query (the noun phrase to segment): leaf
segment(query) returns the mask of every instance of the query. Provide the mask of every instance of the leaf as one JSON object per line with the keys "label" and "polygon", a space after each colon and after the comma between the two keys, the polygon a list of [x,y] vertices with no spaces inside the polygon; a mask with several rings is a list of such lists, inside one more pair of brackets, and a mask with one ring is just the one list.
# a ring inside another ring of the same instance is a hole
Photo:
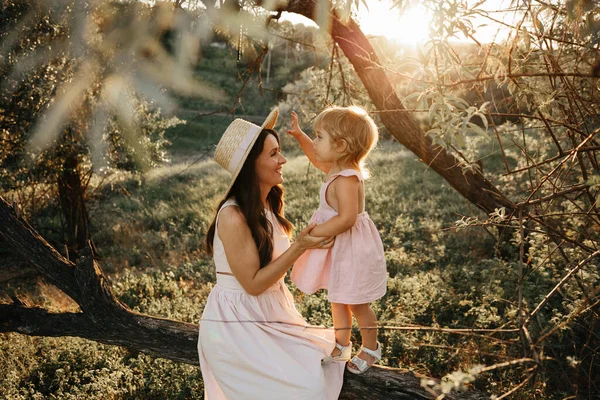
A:
{"label": "leaf", "polygon": [[534,14],[533,20],[535,28],[537,29],[540,35],[544,35],[545,30],[544,27],[544,26],[538,17],[537,13],[535,16]]}
{"label": "leaf", "polygon": [[426,135],[430,135],[435,136],[439,135],[442,131],[439,129],[431,129],[426,132]]}
{"label": "leaf", "polygon": [[465,118],[462,123],[461,126],[459,134],[460,136],[464,136],[466,133],[467,128],[468,118]]}
{"label": "leaf", "polygon": [[34,132],[28,146],[30,150],[36,153],[49,147],[58,136],[70,117],[71,113],[78,108],[84,98],[85,92],[88,88],[90,83],[95,80],[96,68],[90,63],[85,63],[80,67],[78,72],[62,93],[55,98],[52,104],[43,117],[38,120],[33,131]]}
{"label": "leaf", "polygon": [[370,11],[366,0],[361,0],[362,4],[364,5],[368,12],[369,11]]}
{"label": "leaf", "polygon": [[144,77],[163,87],[170,89],[179,94],[189,96],[196,96],[208,99],[218,104],[227,102],[227,98],[223,91],[193,78],[190,70],[182,69],[170,60],[165,60],[161,63],[144,63],[139,68],[141,77]]}
{"label": "leaf", "polygon": [[469,103],[467,102],[463,99],[459,97],[451,95],[448,95],[447,98],[448,99],[453,102],[456,107],[463,110],[469,107]]}
{"label": "leaf", "polygon": [[113,74],[106,79],[101,96],[102,100],[109,106],[111,111],[117,116],[117,120],[122,129],[123,137],[132,150],[131,152],[134,159],[139,166],[143,170],[149,167],[147,160],[147,149],[143,146],[139,130],[136,112],[134,108],[135,100],[131,92],[129,77],[125,75],[119,75]]}
{"label": "leaf", "polygon": [[469,122],[468,125],[469,129],[483,137],[488,138],[490,137],[486,131],[484,130],[479,126],[473,123]]}
{"label": "leaf", "polygon": [[330,32],[330,4],[328,0],[317,0],[317,3],[315,7],[315,21],[320,28],[324,32]]}
{"label": "leaf", "polygon": [[527,27],[524,27],[522,36],[524,45],[525,51],[528,52],[531,50],[531,42],[530,35],[527,29]]}
{"label": "leaf", "polygon": [[167,115],[172,115],[175,111],[177,107],[177,103],[172,98],[168,96],[155,85],[153,85],[149,82],[133,76],[131,79],[134,86],[138,94],[149,102],[158,105],[155,107],[160,109],[162,114]]}
{"label": "leaf", "polygon": [[104,103],[101,103],[97,108],[87,135],[87,141],[90,148],[90,153],[92,165],[96,173],[109,165],[105,156],[108,152],[108,146],[104,138],[104,133],[108,125],[109,119],[110,118],[108,112]]}
{"label": "leaf", "polygon": [[594,188],[598,186],[600,186],[600,176],[596,175],[592,175],[594,176],[590,176],[588,180],[584,183],[587,185],[592,188]]}
{"label": "leaf", "polygon": [[347,25],[350,20],[351,16],[351,9],[353,4],[353,0],[345,0],[344,2],[336,7],[336,11],[339,16],[340,21],[343,25]]}
{"label": "leaf", "polygon": [[421,94],[422,96],[422,92],[414,92],[405,97],[404,98],[402,101],[405,106],[411,101],[415,98],[419,98],[420,99]]}
{"label": "leaf", "polygon": [[461,148],[464,148],[465,146],[466,145],[464,136],[457,132],[454,134],[454,138],[458,144]]}
{"label": "leaf", "polygon": [[469,68],[460,68],[460,72],[463,76],[464,78],[469,79],[475,79],[475,76],[467,69]]}
{"label": "leaf", "polygon": [[473,117],[476,116],[480,118],[484,125],[487,130],[488,128],[488,121],[485,115],[479,112],[477,112],[473,114]]}
{"label": "leaf", "polygon": [[511,95],[515,95],[514,94],[517,88],[513,81],[509,81],[507,87],[507,89]]}

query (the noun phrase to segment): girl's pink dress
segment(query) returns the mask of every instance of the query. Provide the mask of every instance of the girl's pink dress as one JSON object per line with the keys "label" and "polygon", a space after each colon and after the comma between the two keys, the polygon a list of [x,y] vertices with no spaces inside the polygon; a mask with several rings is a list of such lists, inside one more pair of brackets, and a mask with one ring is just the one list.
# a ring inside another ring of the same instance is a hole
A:
{"label": "girl's pink dress", "polygon": [[[291,279],[302,292],[309,294],[323,288],[328,290],[328,300],[333,303],[350,304],[360,304],[369,303],[382,297],[386,292],[386,286],[387,274],[385,262],[383,245],[379,234],[374,224],[365,211],[358,215],[355,225],[351,229],[336,236],[334,246],[329,249],[315,249],[306,251],[294,264],[291,275]],[[339,214],[326,201],[326,192],[329,185],[339,176],[356,176],[362,183],[364,179],[359,171],[348,169],[332,175],[321,185],[320,196],[320,204],[310,221],[320,224]]]}
{"label": "girl's pink dress", "polygon": [[[342,386],[345,363],[340,361],[321,366],[321,359],[330,354],[335,344],[334,330],[309,325],[295,308],[293,297],[283,281],[283,277],[271,287],[258,296],[248,294],[233,275],[217,274],[217,282],[208,297],[200,323],[198,346],[200,364],[205,388],[205,399],[210,400],[277,400],[284,399],[315,400],[333,400],[338,398]],[[273,214],[267,210],[267,216],[273,227],[273,259],[277,258],[290,246],[288,238]],[[217,228],[213,242],[216,271],[232,273]],[[236,205],[235,199],[228,199],[220,209]]]}

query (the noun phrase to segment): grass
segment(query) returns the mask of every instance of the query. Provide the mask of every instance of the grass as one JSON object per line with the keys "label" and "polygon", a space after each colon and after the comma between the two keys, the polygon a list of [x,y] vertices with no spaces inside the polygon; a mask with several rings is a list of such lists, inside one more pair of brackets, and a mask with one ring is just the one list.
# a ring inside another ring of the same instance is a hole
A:
{"label": "grass", "polygon": [[188,123],[171,128],[165,132],[165,137],[171,142],[166,149],[169,153],[175,156],[177,160],[184,158],[188,158],[202,154],[217,144],[221,136],[231,121],[230,116],[216,115],[190,116],[186,119]]}
{"label": "grass", "polygon": [[[387,295],[373,304],[381,324],[394,326],[412,324],[460,327],[497,327],[512,321],[514,306],[505,304],[511,281],[503,278],[515,272],[510,265],[496,260],[494,244],[488,235],[477,229],[454,231],[454,223],[461,215],[476,213],[444,180],[396,142],[382,142],[372,156],[369,165],[372,176],[366,183],[367,209],[384,241],[389,277]],[[128,306],[140,312],[194,323],[199,320],[205,300],[214,281],[214,270],[211,259],[203,252],[204,237],[229,178],[228,174],[209,159],[191,165],[185,162],[162,166],[144,176],[120,175],[100,189],[97,197],[90,205],[95,240],[102,256],[101,265],[109,274],[117,295]],[[75,338],[33,338],[16,334],[3,334],[0,344],[0,370],[6,378],[0,380],[0,392],[10,399],[49,398],[104,398],[127,399],[158,398],[201,398],[203,389],[198,367],[178,364]],[[382,329],[378,338],[384,345],[384,365],[407,368],[421,373],[440,377],[458,368],[466,369],[474,363],[491,364],[503,359],[485,353],[508,355],[512,350],[474,339]],[[292,157],[284,168],[287,217],[300,229],[306,225],[318,203],[318,190],[324,175],[308,165],[306,157]],[[170,151],[193,154],[211,141],[223,121],[215,117],[198,121],[198,127],[180,134]],[[312,323],[331,326],[330,307],[323,292],[310,296],[302,294],[290,283],[299,311]],[[33,303],[57,309],[73,306],[66,297],[40,281],[28,299]],[[502,386],[486,386],[491,380],[482,379],[476,384],[497,394],[506,388]],[[499,373],[494,382],[509,382],[519,379],[509,373]],[[25,288],[15,284],[3,288],[7,294],[20,294]],[[453,347],[464,349],[457,354]]]}

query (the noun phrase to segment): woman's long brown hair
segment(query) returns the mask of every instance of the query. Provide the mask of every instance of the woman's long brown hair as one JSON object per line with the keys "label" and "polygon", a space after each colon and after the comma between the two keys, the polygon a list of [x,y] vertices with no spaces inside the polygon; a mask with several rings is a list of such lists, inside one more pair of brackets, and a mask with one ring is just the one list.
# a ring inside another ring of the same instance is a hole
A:
{"label": "woman's long brown hair", "polygon": [[[269,135],[273,135],[279,144],[279,137],[275,131],[268,129],[263,129],[259,135],[244,164],[233,186],[220,203],[216,210],[215,216],[208,230],[206,240],[206,247],[208,254],[213,255],[213,241],[215,236],[217,215],[221,207],[227,199],[234,197],[250,229],[258,250],[261,268],[265,266],[271,262],[273,251],[273,227],[267,218],[264,206],[262,202],[259,183],[255,168],[256,160],[263,150],[265,140]],[[276,185],[270,191],[267,197],[267,201],[272,211],[288,236],[293,229],[293,224],[283,217],[284,197],[284,191],[282,185]]]}

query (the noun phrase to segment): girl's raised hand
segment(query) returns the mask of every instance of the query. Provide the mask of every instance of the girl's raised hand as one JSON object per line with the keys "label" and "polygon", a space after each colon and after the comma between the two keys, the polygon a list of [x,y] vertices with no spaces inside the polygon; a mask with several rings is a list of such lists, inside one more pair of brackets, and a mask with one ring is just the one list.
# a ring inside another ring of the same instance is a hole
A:
{"label": "girl's raised hand", "polygon": [[289,134],[295,138],[299,135],[303,133],[299,126],[298,120],[298,116],[293,110],[291,113],[292,122],[291,129],[286,131]]}

